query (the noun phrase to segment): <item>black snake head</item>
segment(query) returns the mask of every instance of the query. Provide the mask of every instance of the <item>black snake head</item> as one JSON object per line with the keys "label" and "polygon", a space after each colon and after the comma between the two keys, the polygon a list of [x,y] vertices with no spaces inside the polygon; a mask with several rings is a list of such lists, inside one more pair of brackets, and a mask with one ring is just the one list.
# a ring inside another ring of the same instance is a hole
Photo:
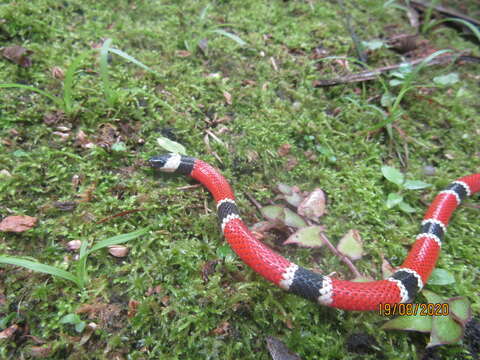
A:
{"label": "black snake head", "polygon": [[148,161],[148,162],[152,168],[160,169],[164,168],[169,159],[172,155],[170,154],[164,154],[166,155],[162,155],[151,157]]}
{"label": "black snake head", "polygon": [[196,159],[191,157],[185,156],[179,154],[171,153],[153,157],[148,160],[150,166],[163,172],[174,172],[183,174],[188,175],[192,172],[194,165]]}

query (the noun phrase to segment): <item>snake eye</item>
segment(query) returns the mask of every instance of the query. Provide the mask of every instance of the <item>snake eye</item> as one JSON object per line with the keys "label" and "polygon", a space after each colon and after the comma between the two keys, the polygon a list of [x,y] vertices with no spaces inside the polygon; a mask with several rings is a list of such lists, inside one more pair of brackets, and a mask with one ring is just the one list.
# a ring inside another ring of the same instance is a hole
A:
{"label": "snake eye", "polygon": [[148,160],[149,164],[154,168],[160,169],[164,167],[171,155],[159,155],[161,156],[156,156],[152,157]]}

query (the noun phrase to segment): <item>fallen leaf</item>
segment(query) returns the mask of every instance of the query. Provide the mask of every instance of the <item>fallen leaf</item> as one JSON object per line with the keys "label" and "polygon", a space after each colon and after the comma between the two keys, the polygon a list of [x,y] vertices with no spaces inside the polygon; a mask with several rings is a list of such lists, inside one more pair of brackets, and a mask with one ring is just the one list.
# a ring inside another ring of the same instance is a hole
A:
{"label": "fallen leaf", "polygon": [[62,202],[58,201],[59,202],[54,202],[53,205],[56,208],[62,211],[67,211],[67,212],[75,210],[78,204],[74,201],[66,201]]}
{"label": "fallen leaf", "polygon": [[282,144],[277,150],[278,155],[282,157],[288,155],[292,147],[293,146],[287,143],[286,144]]}
{"label": "fallen leaf", "polygon": [[302,228],[306,226],[307,226],[306,222],[297,214],[288,208],[284,208],[284,219],[285,225],[296,228]]}
{"label": "fallen leaf", "polygon": [[277,338],[270,336],[266,338],[267,348],[270,353],[272,360],[301,360],[300,356],[294,353],[289,349],[287,347],[282,341]]}
{"label": "fallen leaf", "polygon": [[0,222],[0,231],[20,233],[30,229],[35,226],[38,220],[37,218],[23,215],[17,215],[15,216],[9,216],[4,219]]}
{"label": "fallen leaf", "polygon": [[324,240],[320,237],[319,233],[325,230],[323,226],[310,226],[302,228],[297,231],[288,238],[282,245],[294,244],[302,247],[313,248],[318,248],[324,245]]}
{"label": "fallen leaf", "polygon": [[457,297],[453,298],[447,299],[449,312],[453,319],[460,323],[464,328],[471,319],[472,317],[472,310],[471,305],[469,301],[466,297]]}
{"label": "fallen leaf", "polygon": [[298,210],[299,215],[303,216],[316,221],[322,216],[326,213],[326,198],[325,194],[322,189],[318,188],[310,193],[299,205],[297,210]]}
{"label": "fallen leaf", "polygon": [[293,169],[298,163],[298,160],[293,156],[289,156],[291,155],[287,156],[287,161],[285,165],[284,166],[285,170],[289,171]]}
{"label": "fallen leaf", "polygon": [[55,67],[52,67],[51,72],[52,77],[56,78],[57,79],[63,80],[65,76],[64,70],[57,66],[53,66]]}
{"label": "fallen leaf", "polygon": [[125,257],[127,256],[129,252],[129,248],[125,246],[121,245],[110,245],[112,246],[108,246],[108,252],[113,256],[119,258]]}
{"label": "fallen leaf", "polygon": [[43,122],[47,125],[54,125],[64,120],[65,120],[65,113],[61,111],[57,110],[55,111],[49,112],[44,115],[43,118]]}
{"label": "fallen leaf", "polygon": [[230,328],[230,323],[226,321],[224,321],[212,331],[213,334],[218,335],[223,335],[228,334],[228,332]]}
{"label": "fallen leaf", "polygon": [[355,229],[351,229],[342,237],[337,246],[337,250],[342,254],[348,257],[352,260],[358,260],[362,257],[363,253],[363,246],[361,237],[359,232]]}
{"label": "fallen leaf", "polygon": [[425,333],[429,333],[432,329],[432,316],[423,316],[418,313],[415,315],[403,315],[396,318],[387,322],[381,326],[381,329],[388,330],[395,330],[416,331]]}
{"label": "fallen leaf", "polygon": [[79,202],[90,202],[93,198],[93,192],[96,188],[96,186],[95,184],[91,184],[93,185],[89,185],[82,193],[77,194],[77,198],[78,196],[80,198]]}
{"label": "fallen leaf", "polygon": [[67,249],[70,251],[75,251],[79,249],[80,249],[82,242],[79,240],[72,240],[67,243]]}
{"label": "fallen leaf", "polygon": [[223,91],[223,95],[228,105],[232,105],[232,96],[229,92],[225,91]]}
{"label": "fallen leaf", "polygon": [[50,356],[52,352],[52,348],[51,347],[47,345],[48,346],[31,346],[29,350],[30,351],[30,355],[35,358],[46,358]]}
{"label": "fallen leaf", "polygon": [[13,336],[15,332],[19,329],[19,326],[15,324],[14,324],[0,332],[0,339],[7,339]]}
{"label": "fallen leaf", "polygon": [[7,59],[25,68],[30,67],[32,63],[30,56],[34,52],[21,46],[15,45],[9,47],[5,47],[2,51],[2,55]]}
{"label": "fallen leaf", "polygon": [[127,317],[130,318],[134,317],[136,315],[137,311],[137,309],[140,303],[138,301],[130,299],[128,303],[128,310]]}
{"label": "fallen leaf", "polygon": [[207,283],[209,280],[209,276],[215,273],[215,268],[216,266],[219,262],[219,260],[213,260],[207,262],[203,265],[202,270],[201,272],[204,283]]}
{"label": "fallen leaf", "polygon": [[295,186],[291,186],[284,184],[280,183],[278,184],[277,185],[277,189],[282,193],[285,200],[291,205],[295,207],[298,207],[301,203],[304,198],[302,196],[299,188]]}
{"label": "fallen leaf", "polygon": [[95,145],[91,140],[87,138],[86,133],[81,130],[80,129],[77,133],[76,138],[76,144],[83,148],[91,149],[91,148],[95,147]]}
{"label": "fallen leaf", "polygon": [[186,155],[186,151],[185,147],[181,144],[170,139],[166,137],[159,137],[161,138],[157,138],[157,143],[165,150],[169,152],[184,155]]}

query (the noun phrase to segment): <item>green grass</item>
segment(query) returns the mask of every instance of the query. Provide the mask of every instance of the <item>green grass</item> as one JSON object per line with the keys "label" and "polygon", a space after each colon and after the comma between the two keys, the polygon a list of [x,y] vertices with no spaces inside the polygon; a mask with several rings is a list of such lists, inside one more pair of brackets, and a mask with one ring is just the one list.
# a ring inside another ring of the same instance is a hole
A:
{"label": "green grass", "polygon": [[[192,182],[185,178],[165,175],[155,176],[142,162],[161,151],[156,140],[172,130],[187,152],[219,167],[235,188],[242,215],[250,225],[261,218],[244,194],[248,192],[264,204],[273,199],[276,182],[294,184],[308,190],[320,187],[328,194],[328,214],[321,220],[334,243],[351,228],[360,230],[367,255],[356,264],[361,271],[380,279],[382,253],[395,265],[401,264],[418,229],[427,202],[453,179],[480,170],[477,65],[455,66],[461,80],[449,87],[437,87],[431,79],[452,72],[452,67],[424,67],[408,82],[408,92],[379,81],[320,89],[312,87],[313,80],[345,71],[333,61],[320,62],[312,57],[315,47],[323,47],[330,56],[354,57],[352,41],[338,16],[343,12],[334,2],[306,1],[244,1],[94,2],[39,0],[34,2],[18,1],[0,5],[0,39],[3,46],[18,44],[34,51],[32,67],[25,69],[0,58],[0,78],[4,84],[20,84],[20,88],[0,88],[0,170],[7,170],[12,176],[0,175],[0,215],[26,214],[40,219],[36,227],[21,234],[0,233],[0,255],[28,258],[71,272],[79,265],[64,248],[69,241],[103,239],[149,227],[149,234],[128,242],[129,257],[117,260],[100,250],[90,254],[85,267],[92,279],[81,290],[75,283],[10,265],[0,267],[0,290],[6,301],[0,304],[0,325],[27,324],[30,334],[52,346],[51,359],[110,359],[119,356],[128,359],[270,359],[264,338],[274,335],[305,359],[357,359],[359,355],[347,351],[346,338],[360,331],[374,336],[386,359],[413,359],[429,341],[425,335],[378,330],[385,319],[371,313],[348,313],[317,306],[277,289],[256,275],[225,247],[214,212],[205,212],[205,202],[212,211],[215,205],[205,190],[176,190]],[[474,198],[454,214],[438,266],[455,275],[455,285],[434,288],[442,297],[468,296],[477,315],[480,310],[478,291],[480,252],[478,212]],[[380,39],[392,24],[397,32],[410,31],[404,10],[372,0],[346,5],[361,40]],[[404,200],[417,211],[411,215],[385,206],[385,200],[392,189],[381,173],[382,166],[393,166],[415,179],[432,184],[430,189],[406,192]],[[279,247],[281,254],[307,267],[349,276],[346,267],[328,251]],[[478,56],[477,46],[452,29],[440,27],[424,35],[435,49],[471,49]],[[28,358],[33,339],[0,340],[0,358]],[[401,61],[399,56],[383,47],[370,55],[370,68]],[[79,346],[75,326],[93,321],[99,326],[85,344]],[[298,163],[292,170],[285,170],[287,159],[278,156],[277,149],[288,142]],[[56,203],[76,200],[89,189],[93,189],[91,201],[78,201],[75,210],[63,211]],[[102,313],[72,315],[83,304],[109,305]],[[386,89],[393,95],[396,117],[379,103]],[[66,113],[55,125],[45,124],[44,115],[61,109]],[[200,274],[205,263],[220,260],[206,283]],[[50,69],[56,65],[69,74],[63,81],[50,76]],[[96,147],[85,147],[76,140],[80,129]],[[441,351],[445,358],[464,351],[457,345]],[[210,138],[210,151],[204,141],[207,130],[215,133],[223,144]],[[135,315],[127,316],[131,299],[139,302]],[[66,140],[55,134],[59,126],[70,135]],[[437,169],[434,176],[424,175],[427,164]],[[203,52],[197,42],[207,38],[208,50]],[[232,94],[232,105],[227,104],[223,92]],[[213,332],[227,322],[227,333]],[[389,133],[383,125],[396,125]],[[112,44],[102,43],[100,39],[113,39]],[[133,57],[146,68],[119,53]],[[225,121],[213,126],[214,118]],[[374,360],[378,353],[363,357]]]}

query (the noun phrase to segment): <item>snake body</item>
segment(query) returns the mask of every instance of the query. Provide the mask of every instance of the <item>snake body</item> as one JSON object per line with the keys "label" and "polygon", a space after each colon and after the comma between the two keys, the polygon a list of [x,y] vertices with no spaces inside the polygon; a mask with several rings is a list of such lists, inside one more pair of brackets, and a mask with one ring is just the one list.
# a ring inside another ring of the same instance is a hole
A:
{"label": "snake body", "polygon": [[462,177],[452,183],[437,195],[424,216],[419,233],[405,261],[391,276],[383,280],[366,282],[356,282],[341,280],[331,276],[322,275],[294,264],[259,241],[255,237],[240,218],[231,186],[216,168],[201,160],[176,154],[167,154],[150,158],[149,162],[152,167],[164,172],[180,173],[191,177],[201,183],[211,192],[217,205],[217,211],[223,235],[233,250],[246,264],[263,277],[283,289],[320,304],[341,309],[366,311],[377,310],[380,304],[406,303],[411,301],[423,287],[434,268],[439,255],[443,238],[452,213],[464,198],[480,190],[480,173]]}

